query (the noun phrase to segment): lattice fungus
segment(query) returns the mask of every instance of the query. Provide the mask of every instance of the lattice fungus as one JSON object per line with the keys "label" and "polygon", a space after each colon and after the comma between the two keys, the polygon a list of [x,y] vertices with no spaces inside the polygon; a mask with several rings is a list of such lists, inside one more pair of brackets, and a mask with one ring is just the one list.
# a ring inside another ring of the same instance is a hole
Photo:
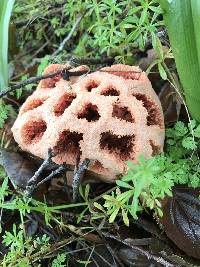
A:
{"label": "lattice fungus", "polygon": [[[86,158],[90,159],[90,171],[95,175],[106,181],[114,180],[118,175],[126,172],[126,166],[125,161],[131,161],[137,164],[138,156],[142,154],[148,158],[163,151],[164,135],[164,125],[162,109],[158,98],[151,85],[145,73],[137,67],[119,64],[104,68],[96,72],[78,77],[71,77],[69,82],[58,76],[41,81],[35,91],[26,101],[22,106],[12,129],[14,137],[21,148],[41,158],[47,158],[48,148],[52,148],[57,154],[53,159],[55,163],[60,164],[65,162],[70,165],[75,165],[78,157],[81,161]],[[64,67],[63,65],[50,65],[44,72],[48,73]],[[87,70],[88,66],[81,66],[70,71]]]}

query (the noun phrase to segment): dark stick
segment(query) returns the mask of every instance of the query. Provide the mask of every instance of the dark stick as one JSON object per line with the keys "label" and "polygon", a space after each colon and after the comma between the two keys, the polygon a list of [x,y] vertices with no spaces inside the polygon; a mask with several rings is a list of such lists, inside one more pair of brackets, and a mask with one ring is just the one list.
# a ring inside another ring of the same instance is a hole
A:
{"label": "dark stick", "polygon": [[80,163],[76,169],[75,167],[75,171],[72,184],[73,194],[73,201],[76,201],[78,196],[78,192],[82,177],[84,176],[85,172],[88,168],[90,161],[89,159],[85,159],[81,164]]}
{"label": "dark stick", "polygon": [[7,90],[2,91],[2,93],[0,93],[0,98],[1,98],[7,94],[15,90],[23,87],[29,84],[37,82],[44,79],[51,78],[52,78],[58,75],[62,75],[64,79],[68,80],[67,79],[72,76],[79,76],[83,74],[85,74],[89,71],[87,71],[86,70],[82,71],[71,72],[68,70],[72,67],[65,67],[67,68],[60,69],[54,72],[51,72],[47,74],[41,75],[34,77],[31,78],[16,84],[9,87],[8,88]]}
{"label": "dark stick", "polygon": [[114,69],[110,70],[105,70],[101,69],[98,71],[103,72],[109,72],[107,73],[111,72],[110,73],[116,72],[121,73],[142,73],[142,71],[141,70],[135,71],[126,71],[122,70],[121,72],[121,70],[117,70],[115,71]]}
{"label": "dark stick", "polygon": [[48,155],[47,157],[39,168],[35,173],[33,177],[28,181],[25,191],[25,193],[27,196],[31,196],[33,192],[36,187],[38,178],[41,174],[42,172],[51,162],[52,157],[55,156],[50,148],[48,151]]}
{"label": "dark stick", "polygon": [[42,184],[48,181],[54,177],[54,176],[63,172],[64,171],[68,170],[68,168],[66,166],[62,165],[60,166],[56,169],[57,170],[52,171],[50,175],[49,175],[44,179],[37,183],[36,187],[37,187]]}
{"label": "dark stick", "polygon": [[80,58],[72,57],[72,60],[71,58],[70,62],[81,65],[82,64],[92,65],[103,64],[113,64],[114,62],[114,58],[109,58],[111,57],[105,58]]}
{"label": "dark stick", "polygon": [[144,255],[149,259],[152,259],[161,264],[167,267],[171,267],[175,266],[171,263],[165,260],[164,258],[155,256],[150,253],[144,249],[141,248],[131,244],[132,243],[129,243],[124,240],[123,240],[116,236],[112,235],[108,233],[102,232],[102,233],[105,237],[113,239],[133,249],[139,252]]}

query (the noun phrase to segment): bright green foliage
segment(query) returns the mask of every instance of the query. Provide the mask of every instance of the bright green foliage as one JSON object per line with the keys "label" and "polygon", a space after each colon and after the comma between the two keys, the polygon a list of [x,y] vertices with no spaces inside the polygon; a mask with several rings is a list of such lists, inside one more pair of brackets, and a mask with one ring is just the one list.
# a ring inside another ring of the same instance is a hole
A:
{"label": "bright green foliage", "polygon": [[131,48],[137,47],[144,48],[145,45],[149,37],[155,38],[157,27],[163,23],[158,20],[158,15],[162,14],[159,6],[155,0],[151,1],[141,0],[131,1],[127,1],[105,0],[99,1],[93,0],[91,6],[91,11],[89,12],[94,12],[96,16],[96,22],[88,28],[89,32],[93,33],[93,38],[94,46],[100,48],[100,53],[106,52],[109,55],[116,52],[118,54],[123,53],[123,51],[127,49],[131,54]]}
{"label": "bright green foliage", "polygon": [[159,38],[157,37],[153,39],[152,40],[152,44],[155,51],[157,55],[157,57],[150,65],[146,71],[147,74],[149,74],[150,70],[155,66],[157,65],[159,73],[162,79],[165,80],[168,78],[167,75],[165,68],[166,70],[165,60],[173,58],[173,53],[172,55],[171,49],[165,50],[167,49],[163,49],[163,47]]}
{"label": "bright green foliage", "polygon": [[[9,247],[9,251],[4,257],[2,261],[1,263],[0,261],[1,266],[10,267],[29,267],[33,266],[33,262],[39,260],[41,254],[50,249],[49,238],[44,234],[43,236],[35,238],[34,240],[30,237],[26,238],[24,237],[24,233],[22,229],[17,229],[16,225],[14,223],[13,227],[13,231],[11,232],[6,231],[3,237],[3,244],[8,247]],[[65,265],[54,265],[61,267]],[[61,263],[61,258],[60,261]]]}
{"label": "bright green foliage", "polygon": [[[63,56],[66,51],[71,54],[85,57],[106,55],[111,56],[116,56],[116,60],[132,64],[134,60],[133,49],[138,47],[143,49],[146,43],[151,39],[155,40],[158,28],[163,25],[163,21],[159,17],[162,12],[157,0],[145,1],[147,0],[125,0],[121,1],[113,0],[67,0],[62,7],[62,13],[58,13],[49,12],[53,2],[49,0],[36,0],[31,4],[27,6],[27,1],[19,0],[15,6],[14,15],[17,20],[23,19],[27,16],[30,20],[30,27],[34,28],[29,32],[26,25],[20,29],[21,45],[22,50],[27,42],[31,42],[33,47],[42,46],[45,42],[41,43],[37,40],[44,40],[50,38],[55,47],[59,45],[65,36],[69,33],[80,14],[84,14],[81,23],[66,47],[62,52]],[[47,36],[47,31],[43,29],[48,29],[51,35]],[[64,1],[58,0],[58,4]],[[43,7],[41,13],[41,5]]]}
{"label": "bright green foliage", "polygon": [[187,104],[193,118],[200,121],[200,108],[199,110],[200,102],[200,37],[199,33],[200,25],[200,4],[199,0],[174,0],[168,1],[164,0],[160,0],[160,2],[164,12],[164,17],[171,45],[175,59],[178,72],[182,83]]}
{"label": "bright green foliage", "polygon": [[[66,209],[79,207],[83,209],[77,215],[77,224],[81,221],[88,211],[92,220],[101,220],[107,217],[111,224],[117,219],[121,218],[128,227],[131,218],[137,219],[138,213],[145,209],[153,210],[158,216],[162,216],[162,200],[166,197],[172,197],[172,187],[177,184],[183,184],[195,188],[200,186],[200,174],[199,161],[197,151],[200,145],[200,125],[196,125],[195,121],[192,121],[187,125],[182,122],[177,122],[174,128],[170,128],[166,130],[166,151],[162,154],[146,160],[142,155],[139,159],[139,165],[135,165],[131,162],[127,162],[129,169],[126,175],[116,182],[117,186],[114,188],[93,199],[90,198],[90,186],[80,187],[80,193],[83,199],[83,203],[75,203],[57,206],[50,206],[45,203],[29,198],[22,196],[14,196],[11,190],[9,192],[8,182],[8,178],[4,178],[0,192],[0,209],[15,210],[19,212],[22,224],[23,225],[25,214],[33,212],[39,212],[44,215],[45,222],[50,228],[52,222],[56,223],[59,227],[64,227],[62,220],[62,211]],[[33,239],[24,237],[23,230],[16,231],[16,226],[13,226],[13,233],[9,232],[4,233],[3,243],[11,249],[4,257],[3,266],[14,266],[18,267],[25,266],[30,267],[30,258],[36,261],[51,249],[48,236],[44,236]],[[53,262],[55,266],[62,266],[66,263],[67,259],[64,254],[60,254]],[[10,198],[8,197],[13,196],[12,201],[5,201],[5,197]],[[16,262],[16,265],[11,265],[11,262]]]}
{"label": "bright green foliage", "polygon": [[[28,267],[32,266],[33,262],[37,262],[47,253],[53,252],[50,242],[50,238],[46,235],[32,239],[32,237],[25,237],[23,229],[17,229],[16,225],[13,225],[13,231],[11,232],[6,231],[3,237],[3,243],[9,247],[9,251],[4,257],[3,262],[0,261],[0,265],[4,267]],[[62,226],[61,211],[66,208],[74,208],[80,206],[86,206],[86,203],[72,204],[56,206],[47,206],[47,204],[33,199],[18,196],[12,199],[12,201],[4,201],[5,196],[11,196],[12,194],[8,187],[8,179],[6,178],[3,183],[1,187],[0,194],[0,208],[11,210],[15,210],[19,211],[20,217],[22,222],[21,227],[23,228],[24,224],[24,218],[26,214],[33,211],[42,213],[44,216],[46,225],[51,227],[50,222],[53,221]],[[63,264],[66,258],[67,259],[65,255],[61,254],[53,261],[54,265],[51,266],[60,266],[58,267],[67,266]],[[59,248],[59,242],[58,245]]]}
{"label": "bright green foliage", "polygon": [[15,0],[1,0],[0,3],[0,91],[7,87],[8,81],[8,37],[9,23],[12,10]]}
{"label": "bright green foliage", "polygon": [[104,205],[96,204],[94,206],[109,216],[109,221],[113,222],[119,213],[122,213],[122,217],[125,224],[129,225],[128,213],[134,218],[137,218],[138,212],[145,208],[148,208],[155,211],[160,216],[162,216],[162,200],[166,197],[172,197],[172,189],[175,184],[184,184],[189,186],[195,188],[200,186],[200,178],[199,159],[195,149],[199,149],[200,125],[197,127],[195,121],[191,121],[187,126],[182,122],[177,122],[174,128],[166,129],[167,145],[166,152],[160,155],[151,158],[147,160],[142,156],[139,159],[139,165],[135,165],[131,162],[127,162],[129,169],[126,175],[116,182],[118,186],[116,193],[112,192],[112,194],[102,197],[106,200]]}
{"label": "bright green foliage", "polygon": [[64,254],[58,254],[56,258],[57,259],[54,259],[52,263],[52,267],[66,267],[67,266],[65,262],[66,260],[66,255]]}
{"label": "bright green foliage", "polygon": [[[107,212],[106,212],[109,217],[109,222],[112,223],[113,223],[116,217],[120,210],[122,212],[122,216],[124,221],[126,225],[129,225],[128,216],[127,218],[128,201],[133,193],[130,188],[130,190],[122,194],[119,188],[118,189],[117,187],[116,192],[112,192],[111,195],[105,195],[102,197],[106,200],[104,206],[107,210]],[[96,206],[97,208],[97,205]]]}
{"label": "bright green foliage", "polygon": [[5,121],[8,117],[9,113],[11,110],[11,106],[4,103],[3,100],[0,99],[0,129],[4,127],[3,126],[5,122]]}

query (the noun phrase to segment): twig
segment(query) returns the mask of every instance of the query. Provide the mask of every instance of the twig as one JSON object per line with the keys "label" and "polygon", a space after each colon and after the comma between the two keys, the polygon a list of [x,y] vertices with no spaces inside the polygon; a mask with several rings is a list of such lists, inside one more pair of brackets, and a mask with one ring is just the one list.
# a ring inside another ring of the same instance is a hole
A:
{"label": "twig", "polygon": [[31,78],[16,84],[11,86],[6,89],[8,90],[3,90],[1,94],[0,92],[0,98],[1,98],[7,94],[15,90],[23,87],[29,84],[34,83],[41,80],[49,78],[52,78],[58,75],[62,75],[63,79],[69,79],[69,77],[74,76],[79,76],[86,73],[87,72],[86,70],[80,71],[71,72],[69,71],[71,67],[66,67],[61,69],[60,69],[54,72],[51,72],[47,74],[41,75],[34,77]]}
{"label": "twig", "polygon": [[70,62],[78,65],[84,64],[89,65],[105,64],[113,64],[114,62],[114,58],[109,58],[111,57],[105,58],[80,58],[72,57],[70,60]]}
{"label": "twig", "polygon": [[89,159],[85,159],[82,163],[78,165],[77,170],[75,167],[75,171],[72,184],[73,192],[73,199],[75,202],[78,196],[78,191],[81,181],[82,177],[84,176],[85,172],[88,168],[90,161]]}
{"label": "twig", "polygon": [[91,224],[95,229],[103,241],[106,247],[113,259],[113,267],[118,266],[116,262],[117,259],[117,262],[121,265],[119,266],[125,267],[125,266],[121,261],[118,256],[114,251],[106,240],[105,236],[101,233],[103,232],[101,231],[104,226],[104,225],[106,221],[106,216],[105,216],[102,221],[98,227],[92,222],[91,223]]}
{"label": "twig", "polygon": [[[96,254],[105,264],[105,266],[113,267],[113,265],[109,262],[107,261],[105,257],[102,256],[104,255],[102,255],[95,250],[94,249],[94,254]],[[89,248],[90,250],[90,246],[86,243],[83,243],[82,240],[78,240],[78,244],[79,242],[82,246],[86,246],[88,250]]]}
{"label": "twig", "polygon": [[83,14],[79,16],[76,21],[68,35],[67,35],[61,43],[57,50],[54,52],[52,56],[55,56],[61,52],[64,48],[66,44],[71,38],[74,32],[75,32],[79,25],[82,19],[85,14]]}
{"label": "twig", "polygon": [[166,267],[173,267],[175,266],[171,263],[165,260],[164,258],[155,256],[151,254],[147,251],[146,250],[139,247],[133,245],[123,240],[118,237],[115,236],[108,233],[102,232],[102,233],[105,237],[113,239],[129,247],[130,247],[135,250],[146,256],[148,259],[152,259],[157,262],[165,266]]}
{"label": "twig", "polygon": [[113,70],[115,69],[107,70],[101,69],[98,71],[103,72],[109,72],[107,73],[111,72],[110,73],[116,72],[121,73],[137,73],[141,74],[143,72],[141,70],[135,71],[131,71],[117,70]]}
{"label": "twig", "polygon": [[44,179],[39,182],[40,183],[37,183],[36,187],[37,187],[42,184],[50,180],[51,179],[56,175],[62,173],[63,171],[67,171],[68,169],[66,166],[62,165],[60,166],[56,169],[57,170],[52,171],[50,175],[49,175]]}
{"label": "twig", "polygon": [[50,148],[48,151],[48,155],[47,157],[39,168],[35,173],[33,177],[29,180],[26,187],[25,192],[26,195],[29,196],[32,194],[37,185],[37,181],[39,176],[40,176],[42,172],[51,162],[52,157],[55,156]]}

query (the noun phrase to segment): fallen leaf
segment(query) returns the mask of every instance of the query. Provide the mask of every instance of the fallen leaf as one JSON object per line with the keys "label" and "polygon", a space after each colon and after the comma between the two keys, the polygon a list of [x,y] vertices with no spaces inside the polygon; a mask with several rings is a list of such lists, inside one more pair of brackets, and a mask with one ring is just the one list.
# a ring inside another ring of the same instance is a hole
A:
{"label": "fallen leaf", "polygon": [[25,228],[26,236],[29,237],[33,236],[35,233],[36,235],[36,233],[38,229],[38,221],[34,220],[35,219],[31,219],[25,222]]}
{"label": "fallen leaf", "polygon": [[1,149],[0,152],[0,163],[4,168],[10,180],[14,187],[16,187],[25,188],[29,179],[32,177],[37,169],[37,166],[30,160],[24,158],[23,156],[16,152],[11,152]]}
{"label": "fallen leaf", "polygon": [[183,251],[188,255],[196,258],[200,259],[200,199],[199,201],[200,188],[196,189],[185,187],[176,187],[173,191],[173,198],[168,198],[164,204],[163,211],[164,215],[160,220],[168,237]]}
{"label": "fallen leaf", "polygon": [[137,251],[136,250],[125,247],[121,247],[123,248],[120,248],[118,254],[119,258],[123,261],[123,263],[127,264],[127,266],[147,267],[151,266],[158,267],[163,267],[163,265],[156,262],[156,261],[148,259],[148,258]]}

